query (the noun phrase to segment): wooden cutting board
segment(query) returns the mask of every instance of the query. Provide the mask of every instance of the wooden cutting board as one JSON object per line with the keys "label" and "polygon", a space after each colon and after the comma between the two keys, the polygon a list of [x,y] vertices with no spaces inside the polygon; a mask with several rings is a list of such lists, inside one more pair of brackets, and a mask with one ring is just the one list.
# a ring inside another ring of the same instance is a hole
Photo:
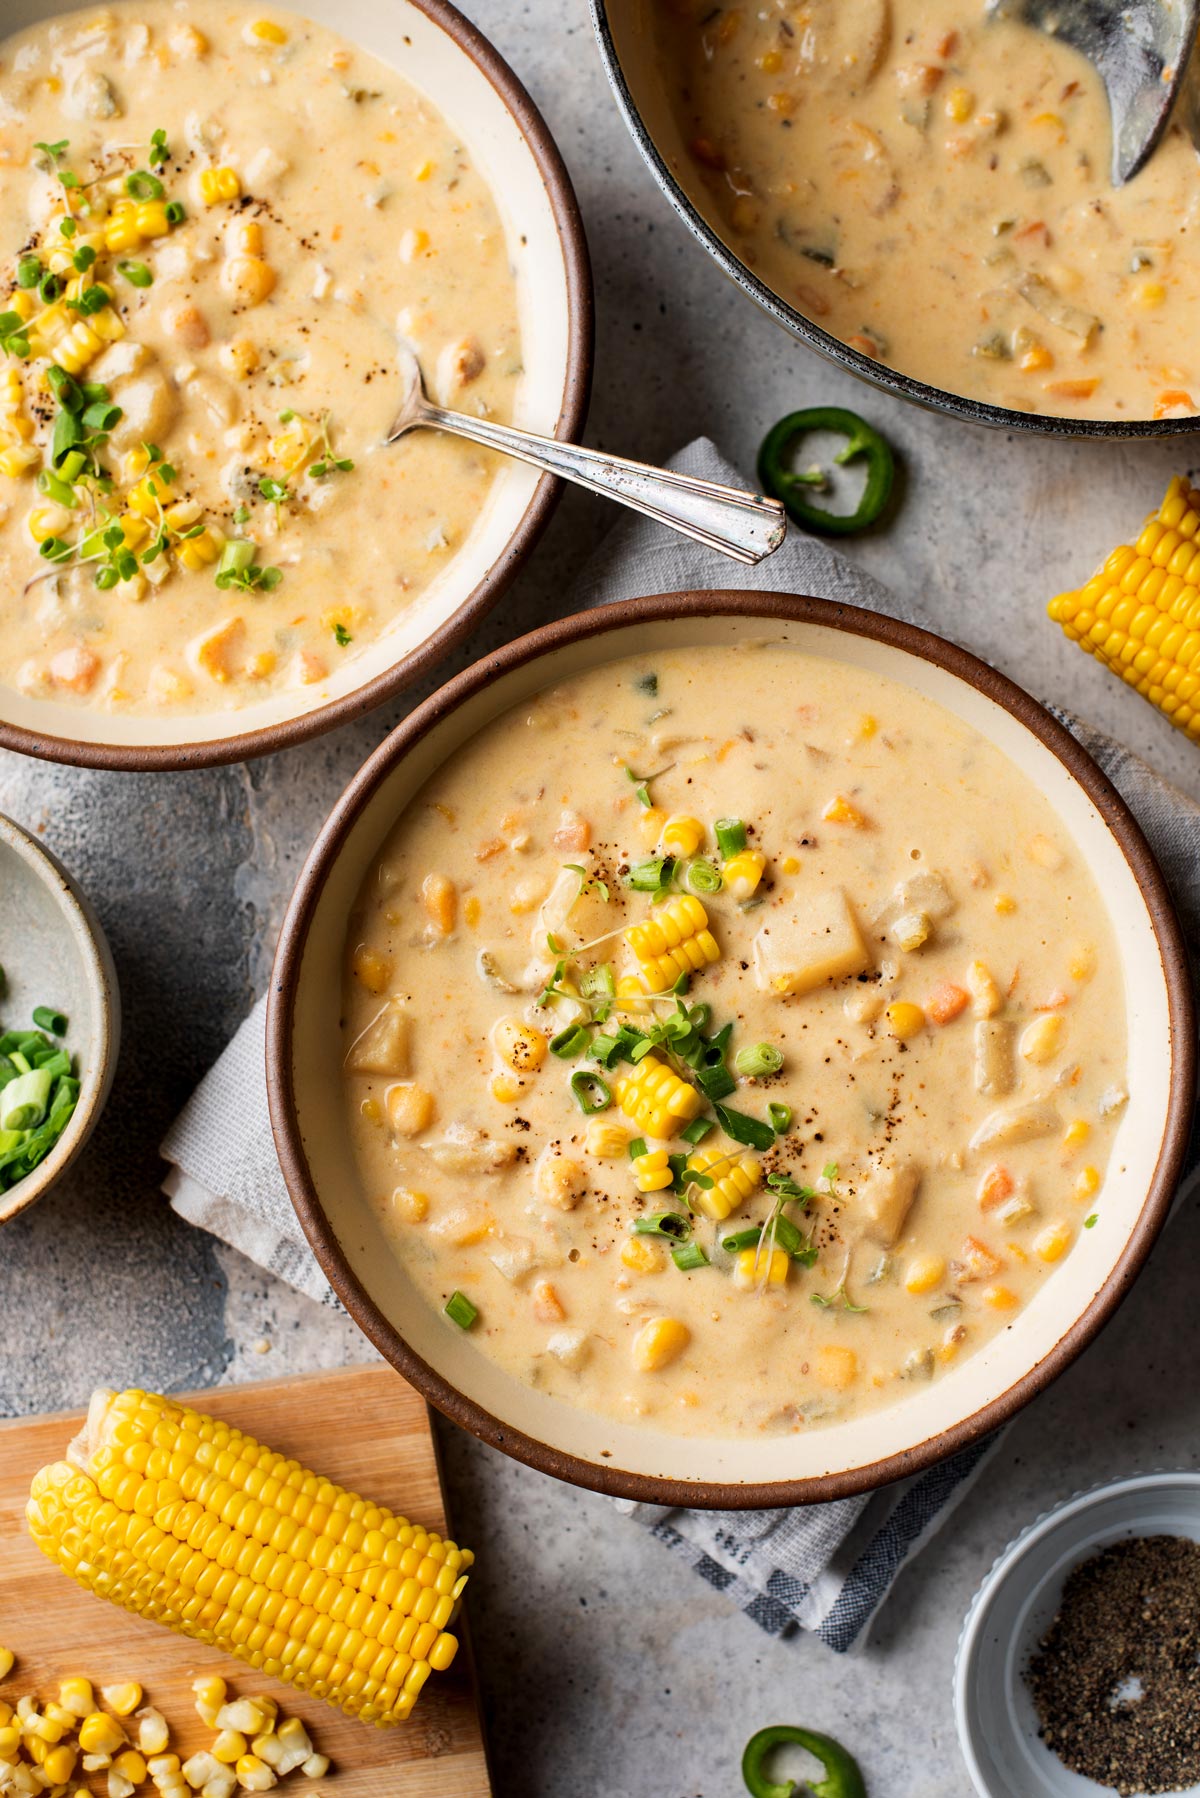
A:
{"label": "wooden cutting board", "polygon": [[[77,1413],[0,1422],[0,1641],[17,1655],[17,1665],[1,1691],[10,1701],[23,1692],[55,1697],[60,1678],[83,1673],[98,1687],[130,1676],[139,1680],[172,1729],[172,1749],[184,1755],[209,1745],[212,1735],[194,1711],[191,1681],[202,1671],[219,1671],[236,1695],[270,1691],[285,1712],[302,1716],[318,1750],[331,1758],[331,1773],[316,1783],[295,1772],[279,1785],[279,1798],[316,1798],[327,1792],[341,1798],[490,1798],[491,1791],[468,1647],[464,1642],[450,1672],[431,1675],[407,1724],[384,1730],[365,1725],[284,1684],[267,1680],[235,1660],[127,1613],[81,1589],[34,1547],[24,1527],[24,1506],[32,1476],[43,1464],[60,1458],[82,1419]],[[333,1479],[444,1534],[445,1510],[428,1411],[417,1393],[389,1368],[370,1366],[187,1395],[188,1401]]]}

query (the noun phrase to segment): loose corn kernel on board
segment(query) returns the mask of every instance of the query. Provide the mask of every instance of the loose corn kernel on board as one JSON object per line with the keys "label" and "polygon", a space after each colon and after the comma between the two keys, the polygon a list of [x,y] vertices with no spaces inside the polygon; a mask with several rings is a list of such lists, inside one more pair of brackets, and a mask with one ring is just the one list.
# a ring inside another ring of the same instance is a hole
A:
{"label": "loose corn kernel on board", "polygon": [[[329,1775],[314,1783],[292,1774],[279,1787],[280,1798],[315,1798],[326,1791],[353,1798],[490,1798],[491,1789],[469,1658],[462,1650],[452,1670],[428,1681],[409,1724],[379,1731],[209,1649],[88,1595],[44,1558],[30,1540],[22,1518],[30,1480],[39,1467],[61,1457],[82,1414],[57,1414],[0,1423],[0,1640],[19,1657],[0,1694],[12,1701],[24,1691],[54,1697],[61,1678],[82,1672],[98,1687],[125,1677],[136,1678],[172,1727],[172,1750],[188,1753],[209,1745],[212,1735],[193,1709],[192,1679],[202,1672],[220,1672],[238,1696],[270,1691],[283,1713],[302,1717],[317,1747],[333,1762]],[[418,1395],[389,1368],[365,1367],[192,1394],[189,1400],[348,1486],[442,1532],[447,1525],[428,1411]]]}

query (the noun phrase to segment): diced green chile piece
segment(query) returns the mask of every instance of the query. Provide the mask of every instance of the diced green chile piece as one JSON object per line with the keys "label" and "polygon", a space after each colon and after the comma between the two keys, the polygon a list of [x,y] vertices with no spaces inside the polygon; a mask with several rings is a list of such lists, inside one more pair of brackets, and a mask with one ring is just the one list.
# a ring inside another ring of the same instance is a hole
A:
{"label": "diced green chile piece", "polygon": [[[876,522],[886,507],[894,485],[895,465],[893,453],[885,438],[854,412],[841,407],[817,407],[791,413],[779,421],[766,436],[759,450],[758,475],[764,491],[782,501],[793,521],[818,534],[838,536],[855,534]],[[817,479],[811,471],[795,471],[790,465],[791,452],[803,437],[819,430],[842,434],[848,441],[833,459],[840,467],[864,455],[867,459],[867,479],[857,508],[851,513],[840,514],[813,503],[805,492]]]}
{"label": "diced green chile piece", "polygon": [[[867,1798],[866,1786],[857,1762],[836,1740],[824,1734],[798,1726],[771,1726],[756,1733],[747,1744],[742,1759],[743,1780],[753,1798],[792,1798],[793,1794],[808,1790],[817,1798]],[[822,1763],[825,1778],[800,1786],[794,1781],[776,1782],[768,1778],[765,1765],[775,1750],[783,1745],[795,1745],[803,1748]]]}

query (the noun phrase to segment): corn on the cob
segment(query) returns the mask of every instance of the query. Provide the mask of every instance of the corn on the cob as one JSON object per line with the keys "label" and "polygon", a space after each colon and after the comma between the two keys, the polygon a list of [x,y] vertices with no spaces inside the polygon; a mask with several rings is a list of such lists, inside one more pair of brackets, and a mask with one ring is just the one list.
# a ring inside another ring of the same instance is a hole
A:
{"label": "corn on the cob", "polygon": [[1060,625],[1067,636],[1144,696],[1195,741],[1200,741],[1200,490],[1192,489],[1185,477],[1173,477],[1158,510],[1149,516],[1136,543],[1117,546],[1082,589],[1057,595],[1048,606],[1049,617]]}
{"label": "corn on the cob", "polygon": [[448,1628],[473,1558],[472,1554],[335,1485],[225,1424],[157,1395],[134,1391],[95,1394],[84,1431],[68,1451],[71,1459],[47,1466],[35,1477],[26,1515],[34,1542],[82,1585],[140,1615],[159,1619],[187,1636],[213,1645],[371,1722],[394,1725],[407,1716],[431,1671],[449,1667],[458,1645]]}
{"label": "corn on the cob", "polygon": [[749,1198],[761,1183],[761,1165],[752,1155],[732,1153],[716,1146],[698,1149],[689,1159],[685,1173],[692,1172],[705,1175],[714,1182],[710,1188],[696,1188],[690,1197],[695,1208],[716,1221],[722,1221]]}
{"label": "corn on the cob", "polygon": [[641,976],[645,986],[651,993],[661,993],[674,985],[681,975],[698,970],[719,959],[720,950],[709,929],[707,914],[701,902],[692,895],[680,895],[662,907],[659,916],[643,924],[631,926],[624,932],[641,965]]}
{"label": "corn on the cob", "polygon": [[618,1106],[639,1130],[650,1136],[666,1139],[674,1135],[682,1124],[695,1118],[702,1106],[701,1094],[652,1054],[647,1054],[630,1075],[621,1075],[614,1081],[613,1090]]}

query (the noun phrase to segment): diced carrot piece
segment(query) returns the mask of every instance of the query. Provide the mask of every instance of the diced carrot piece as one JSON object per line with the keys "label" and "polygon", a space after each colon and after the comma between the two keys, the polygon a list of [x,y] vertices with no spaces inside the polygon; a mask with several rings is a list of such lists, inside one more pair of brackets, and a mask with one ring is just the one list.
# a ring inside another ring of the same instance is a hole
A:
{"label": "diced carrot piece", "polygon": [[1153,415],[1156,420],[1170,416],[1189,416],[1195,413],[1196,407],[1189,392],[1181,389],[1165,389],[1159,393],[1155,401]]}
{"label": "diced carrot piece", "polygon": [[556,1323],[564,1321],[566,1313],[553,1285],[547,1281],[540,1281],[532,1290],[532,1307],[535,1318],[543,1323]]}
{"label": "diced carrot piece", "polygon": [[951,1270],[962,1283],[993,1277],[1004,1267],[1004,1260],[992,1252],[987,1246],[974,1236],[968,1235],[963,1239],[958,1256],[951,1264]]}
{"label": "diced carrot piece", "polygon": [[696,136],[689,144],[689,149],[693,158],[703,166],[721,172],[726,166],[724,153],[708,139]]}
{"label": "diced carrot piece", "polygon": [[494,838],[479,845],[475,851],[475,859],[480,862],[485,862],[504,852],[507,846],[504,840],[500,838]]}
{"label": "diced carrot piece", "polygon": [[1044,384],[1044,391],[1058,398],[1082,400],[1092,397],[1100,384],[1099,377],[1085,379],[1065,379]]}
{"label": "diced carrot piece", "polygon": [[964,988],[952,982],[944,981],[938,984],[927,997],[924,1007],[927,1015],[938,1025],[946,1024],[959,1016],[966,1008],[970,1001],[970,995]]}
{"label": "diced carrot piece", "polygon": [[592,828],[588,821],[572,811],[567,810],[562,813],[559,825],[553,836],[553,845],[558,851],[583,852],[589,849],[592,841]]}
{"label": "diced carrot piece", "polygon": [[1007,1169],[999,1165],[993,1165],[984,1172],[978,1188],[978,1201],[981,1210],[986,1211],[993,1209],[1004,1201],[1014,1191],[1014,1181]]}
{"label": "diced carrot piece", "polygon": [[1062,989],[1054,989],[1042,1000],[1035,1003],[1033,1009],[1039,1012],[1058,1010],[1069,1004],[1071,995]]}

